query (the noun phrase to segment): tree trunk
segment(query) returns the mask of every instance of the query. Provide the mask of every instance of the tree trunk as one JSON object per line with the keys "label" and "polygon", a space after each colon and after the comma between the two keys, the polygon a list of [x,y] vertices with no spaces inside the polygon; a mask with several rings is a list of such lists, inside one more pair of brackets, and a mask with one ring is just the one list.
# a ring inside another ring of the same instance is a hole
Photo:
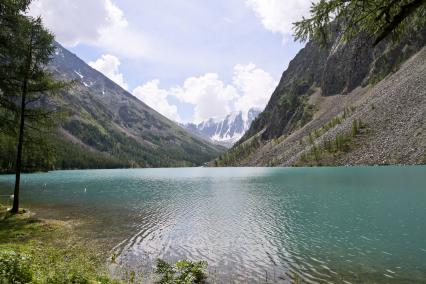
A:
{"label": "tree trunk", "polygon": [[25,71],[25,75],[23,83],[20,113],[20,118],[19,133],[17,149],[16,164],[15,182],[14,193],[13,206],[11,210],[11,213],[15,214],[19,212],[19,200],[20,184],[20,180],[22,168],[22,155],[24,140],[25,116],[26,101],[26,97],[28,92],[28,86],[29,76],[31,68],[31,64],[33,55],[32,53],[33,35],[33,30],[31,30],[30,41],[29,40],[28,52],[26,60]]}
{"label": "tree trunk", "polygon": [[426,0],[415,0],[411,2],[402,6],[400,12],[392,18],[392,20],[387,24],[374,41],[373,46],[374,47],[386,37],[393,31],[396,29],[401,22],[412,14],[420,7],[425,4],[426,4]]}
{"label": "tree trunk", "polygon": [[19,133],[17,150],[16,167],[15,185],[14,189],[14,193],[13,206],[11,210],[12,213],[19,213],[19,201],[20,183],[20,179],[22,167],[22,156],[24,132],[25,114],[25,103],[27,91],[27,80],[25,80],[23,88],[21,104],[20,120]]}

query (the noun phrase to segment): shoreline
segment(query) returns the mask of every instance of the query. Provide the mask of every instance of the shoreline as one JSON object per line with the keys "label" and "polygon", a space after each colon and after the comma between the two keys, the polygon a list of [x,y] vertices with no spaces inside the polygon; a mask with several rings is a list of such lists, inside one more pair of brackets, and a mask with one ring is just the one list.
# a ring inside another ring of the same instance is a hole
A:
{"label": "shoreline", "polygon": [[[39,174],[55,172],[62,171],[94,171],[117,170],[143,170],[166,169],[197,169],[201,168],[212,169],[247,168],[247,169],[254,168],[282,169],[291,169],[295,168],[300,169],[307,168],[305,169],[334,168],[375,168],[398,167],[426,167],[426,164],[421,163],[419,164],[383,164],[361,165],[356,164],[350,165],[338,165],[334,166],[326,165],[302,166],[243,166],[224,166],[220,167],[208,166],[180,167],[158,167],[136,168],[96,168],[66,169],[59,169],[44,171],[27,172],[23,172],[23,174]],[[14,172],[0,172],[0,176],[15,175]]]}
{"label": "shoreline", "polygon": [[[12,276],[14,281],[37,283],[122,283],[108,275],[107,254],[101,250],[101,244],[88,238],[83,238],[78,231],[79,224],[74,220],[65,221],[53,219],[38,218],[37,213],[23,209],[21,214],[13,215],[6,211],[6,207],[0,204],[0,237],[2,241],[0,245],[0,267],[4,270],[0,271],[0,280],[11,281]],[[11,263],[17,267],[7,267]],[[8,268],[12,270],[7,272]]]}

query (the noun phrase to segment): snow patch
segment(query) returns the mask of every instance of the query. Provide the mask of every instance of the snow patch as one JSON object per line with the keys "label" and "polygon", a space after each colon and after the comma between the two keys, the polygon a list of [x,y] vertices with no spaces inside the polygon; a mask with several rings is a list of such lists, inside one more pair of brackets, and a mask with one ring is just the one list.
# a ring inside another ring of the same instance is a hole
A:
{"label": "snow patch", "polygon": [[187,124],[186,127],[194,132],[194,126],[196,132],[204,137],[208,137],[210,139],[215,142],[230,144],[233,144],[239,140],[245,133],[250,127],[253,120],[257,117],[261,110],[252,109],[245,113],[241,112],[234,112],[228,115],[224,119],[220,120],[211,118],[207,120],[197,124]]}
{"label": "snow patch", "polygon": [[82,80],[84,77],[82,74],[75,70],[74,73],[76,73]]}

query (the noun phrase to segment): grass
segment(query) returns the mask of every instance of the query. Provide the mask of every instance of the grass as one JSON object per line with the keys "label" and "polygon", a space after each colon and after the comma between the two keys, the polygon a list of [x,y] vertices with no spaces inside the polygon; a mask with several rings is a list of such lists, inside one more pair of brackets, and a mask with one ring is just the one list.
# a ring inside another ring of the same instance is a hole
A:
{"label": "grass", "polygon": [[170,264],[160,259],[157,260],[156,272],[160,277],[157,283],[162,284],[182,284],[201,283],[205,283],[207,276],[205,270],[207,267],[207,262],[203,261],[194,262],[186,260],[182,260],[175,263],[177,264]]}
{"label": "grass", "polygon": [[75,224],[53,220],[42,220],[34,218],[27,211],[17,215],[12,215],[6,211],[6,207],[0,206],[0,283],[120,283],[110,278],[105,265],[104,256],[100,252],[99,246],[86,239],[80,239],[75,232]]}
{"label": "grass", "polygon": [[[142,283],[134,271],[126,271],[126,276],[122,279],[114,279],[109,275],[107,267],[108,261],[115,262],[116,255],[110,256],[104,253],[99,244],[89,239],[80,237],[77,233],[76,223],[53,220],[45,220],[36,218],[23,209],[18,215],[13,215],[8,212],[5,205],[0,205],[0,284],[17,283],[41,283],[81,284],[98,283],[103,284],[118,283]],[[208,264],[204,261],[194,262],[183,260],[179,261],[175,264],[169,264],[163,260],[158,260],[156,269],[157,283],[170,284],[181,284],[204,283],[207,276],[204,271]]]}

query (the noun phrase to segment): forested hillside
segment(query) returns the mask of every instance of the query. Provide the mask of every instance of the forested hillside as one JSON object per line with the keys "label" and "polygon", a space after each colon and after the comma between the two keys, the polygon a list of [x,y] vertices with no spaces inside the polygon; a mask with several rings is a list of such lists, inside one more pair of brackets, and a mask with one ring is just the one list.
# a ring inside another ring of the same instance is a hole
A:
{"label": "forested hillside", "polygon": [[[57,79],[67,82],[72,82],[70,87],[63,90],[55,97],[54,101],[42,101],[46,106],[53,105],[61,106],[62,113],[58,129],[54,129],[47,137],[48,144],[38,147],[34,145],[24,148],[24,161],[27,170],[90,168],[145,167],[161,167],[201,165],[219,155],[224,149],[191,134],[173,122],[169,120],[150,108],[142,102],[61,46],[57,43],[54,57],[48,67]],[[0,164],[2,171],[13,171],[15,159],[16,138],[0,133]]]}

